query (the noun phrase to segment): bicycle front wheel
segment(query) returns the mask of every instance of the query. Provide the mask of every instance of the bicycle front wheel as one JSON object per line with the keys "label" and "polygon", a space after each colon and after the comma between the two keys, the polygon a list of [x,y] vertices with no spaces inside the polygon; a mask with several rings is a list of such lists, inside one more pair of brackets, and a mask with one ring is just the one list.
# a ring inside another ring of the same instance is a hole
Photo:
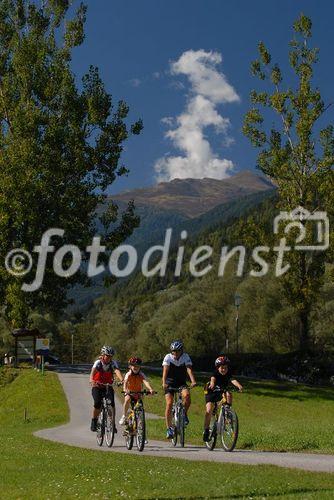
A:
{"label": "bicycle front wheel", "polygon": [[139,452],[143,451],[145,445],[146,433],[145,418],[145,414],[144,409],[140,409],[136,414],[137,430],[136,437],[136,441],[137,447]]}
{"label": "bicycle front wheel", "polygon": [[113,445],[115,433],[115,408],[111,406],[109,406],[107,412],[105,412],[106,416],[105,433],[105,437],[107,446],[110,447]]}
{"label": "bicycle front wheel", "polygon": [[129,450],[131,450],[133,446],[134,438],[134,429],[135,425],[134,421],[134,417],[132,416],[133,417],[129,417],[127,426],[126,427],[125,436],[126,448]]}
{"label": "bicycle front wheel", "polygon": [[216,416],[212,414],[211,418],[209,430],[209,435],[208,439],[205,443],[206,447],[210,450],[213,451],[216,445],[217,439],[217,423]]}
{"label": "bicycle front wheel", "polygon": [[99,446],[102,446],[104,438],[105,430],[105,425],[104,408],[100,413],[98,418],[97,425],[97,431],[96,436],[97,442]]}
{"label": "bicycle front wheel", "polygon": [[228,452],[232,452],[236,445],[238,437],[238,432],[239,428],[238,423],[238,418],[236,412],[231,408],[226,408],[222,410],[221,421],[221,438],[223,449]]}
{"label": "bicycle front wheel", "polygon": [[183,449],[185,442],[185,410],[183,406],[182,406],[179,411],[179,431],[180,441],[180,445]]}

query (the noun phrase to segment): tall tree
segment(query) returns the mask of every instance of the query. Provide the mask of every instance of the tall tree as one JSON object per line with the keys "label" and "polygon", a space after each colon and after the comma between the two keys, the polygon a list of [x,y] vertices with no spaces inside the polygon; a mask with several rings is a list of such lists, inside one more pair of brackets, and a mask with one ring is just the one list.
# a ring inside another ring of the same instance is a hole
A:
{"label": "tall tree", "polygon": [[[251,92],[251,101],[254,106],[246,113],[243,129],[245,135],[251,140],[252,144],[261,150],[258,156],[258,167],[274,181],[278,187],[280,208],[290,211],[300,206],[312,213],[317,210],[326,211],[329,215],[333,216],[334,156],[334,125],[323,126],[325,114],[330,105],[325,105],[318,89],[313,84],[313,73],[319,50],[310,46],[312,22],[309,18],[302,14],[294,24],[294,36],[290,44],[289,61],[296,84],[294,88],[284,83],[280,67],[272,62],[272,57],[263,42],[258,44],[259,58],[252,63],[252,73],[264,82],[265,89]],[[300,324],[300,349],[305,350],[309,347],[310,325],[309,319],[312,305],[319,292],[323,276],[326,253],[318,251],[296,251],[289,254],[290,270],[283,278],[286,294],[290,302],[298,312]],[[274,112],[279,120],[265,133],[263,125],[268,119],[270,110]],[[312,238],[309,224],[304,221],[303,224],[308,233],[304,243],[311,243]],[[267,109],[264,114],[260,111],[260,107]],[[293,243],[291,234],[287,242]]]}
{"label": "tall tree", "polygon": [[[38,245],[45,230],[54,227],[65,229],[64,238],[53,237],[52,244],[57,248],[65,243],[75,244],[82,250],[90,243],[94,232],[94,218],[97,205],[105,201],[107,187],[119,176],[126,175],[128,170],[121,162],[124,141],[132,134],[139,134],[142,128],[140,119],[129,127],[126,122],[129,109],[124,100],[114,104],[101,79],[97,68],[92,66],[82,80],[82,87],[78,88],[70,65],[72,49],[83,43],[86,7],[80,3],[74,18],[68,19],[70,0],[45,0],[40,2],[24,0],[0,0],[0,257],[2,262],[12,248],[22,248],[32,252],[34,246]],[[11,275],[2,266],[0,272],[0,298],[6,318],[15,326],[24,326],[32,309],[60,311],[66,304],[67,288],[81,279],[78,273],[66,280],[53,273],[51,257],[47,262],[43,286],[32,294],[22,291],[22,281],[32,282],[35,274],[36,266],[24,278]],[[112,204],[101,219],[106,229],[102,243],[111,248],[130,235],[138,221],[131,202],[126,211],[119,215],[117,207]],[[110,223],[119,221],[115,230],[110,230]]]}

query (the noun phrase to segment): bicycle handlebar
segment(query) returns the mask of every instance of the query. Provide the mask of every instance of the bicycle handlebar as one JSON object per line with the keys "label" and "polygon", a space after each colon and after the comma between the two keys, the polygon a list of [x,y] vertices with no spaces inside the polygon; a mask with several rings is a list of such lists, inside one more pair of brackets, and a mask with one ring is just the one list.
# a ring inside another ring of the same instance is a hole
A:
{"label": "bicycle handlebar", "polygon": [[193,388],[193,387],[185,385],[184,386],[176,387],[174,387],[168,386],[167,389],[170,390],[177,392],[181,392],[182,390],[187,389],[189,390]]}
{"label": "bicycle handlebar", "polygon": [[[216,385],[214,389],[210,389],[211,392],[243,392],[238,389],[239,388],[233,387],[226,389],[222,389],[221,387],[217,386]],[[206,388],[209,389],[209,387]]]}
{"label": "bicycle handlebar", "polygon": [[122,383],[124,382],[118,382],[114,381],[111,383],[105,383],[97,381],[93,381],[93,384],[95,384],[99,386],[112,387],[114,385],[118,387],[124,384]]}
{"label": "bicycle handlebar", "polygon": [[157,394],[157,391],[153,391],[153,393],[147,390],[142,390],[144,391],[122,391],[121,390],[122,394],[129,395],[150,395]]}

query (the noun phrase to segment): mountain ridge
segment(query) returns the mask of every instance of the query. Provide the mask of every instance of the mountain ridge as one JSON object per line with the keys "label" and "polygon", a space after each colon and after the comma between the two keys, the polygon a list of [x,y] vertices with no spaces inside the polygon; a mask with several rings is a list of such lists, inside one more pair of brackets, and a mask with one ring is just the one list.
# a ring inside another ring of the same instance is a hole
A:
{"label": "mountain ridge", "polygon": [[132,198],[136,206],[153,206],[165,210],[171,210],[184,216],[191,218],[197,217],[209,211],[220,204],[235,200],[246,195],[271,189],[275,189],[275,187],[268,179],[261,175],[247,170],[245,170],[225,179],[220,180],[211,178],[195,179],[191,178],[181,179],[174,179],[168,182],[162,182],[154,186],[146,188],[140,188],[110,196],[113,202],[126,203]]}

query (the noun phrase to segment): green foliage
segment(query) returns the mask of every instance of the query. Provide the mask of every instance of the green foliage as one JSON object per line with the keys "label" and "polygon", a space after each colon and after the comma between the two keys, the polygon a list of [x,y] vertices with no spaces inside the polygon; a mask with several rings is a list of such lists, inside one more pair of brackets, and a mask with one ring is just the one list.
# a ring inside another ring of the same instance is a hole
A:
{"label": "green foliage", "polygon": [[[318,120],[322,118],[327,108],[323,101],[319,90],[312,85],[313,67],[317,60],[318,49],[309,47],[312,24],[310,19],[302,14],[294,24],[294,39],[290,42],[291,50],[289,56],[290,64],[297,82],[295,88],[282,87],[282,75],[279,65],[271,63],[272,57],[262,42],[258,46],[260,59],[255,61],[251,67],[252,73],[266,83],[273,83],[273,90],[251,91],[251,103],[272,110],[279,121],[279,125],[272,126],[269,134],[264,131],[264,119],[259,107],[253,108],[245,115],[243,131],[254,146],[260,148],[258,159],[258,167],[275,182],[278,188],[280,209],[290,211],[300,206],[312,213],[317,210],[326,211],[331,218],[333,216],[334,152],[333,126],[331,125],[319,130]],[[323,280],[325,261],[333,258],[331,253],[320,252],[297,253],[291,254],[291,268],[283,281],[285,295],[290,305],[294,307],[299,317],[300,325],[300,348],[303,350],[308,348],[310,329],[309,319],[312,305],[318,296]],[[290,235],[288,243],[293,241]]]}
{"label": "green foliage", "polygon": [[[82,3],[73,18],[68,20],[69,0],[49,0],[39,3],[27,0],[0,0],[0,172],[0,255],[2,262],[11,248],[23,248],[31,252],[46,229],[57,227],[65,230],[64,241],[53,241],[56,250],[63,243],[77,244],[82,250],[90,243],[94,230],[93,220],[97,206],[106,199],[104,191],[117,177],[127,173],[127,168],[119,163],[125,142],[130,134],[139,134],[142,128],[141,120],[129,126],[126,122],[129,109],[123,101],[114,104],[101,79],[97,68],[91,67],[83,79],[82,91],[78,89],[70,66],[72,49],[83,42],[86,8]],[[14,326],[25,326],[30,312],[37,309],[60,311],[67,304],[67,289],[83,279],[78,273],[67,280],[56,276],[52,269],[52,261],[48,259],[43,288],[33,293],[21,293],[22,278],[10,276],[2,267],[0,271],[0,299],[5,308],[6,317]],[[131,234],[138,221],[131,204],[120,218],[119,224],[114,231],[106,231],[103,243],[110,249]],[[32,271],[23,278],[29,283],[34,279],[36,269],[34,265]],[[64,259],[65,266],[70,264]]]}

